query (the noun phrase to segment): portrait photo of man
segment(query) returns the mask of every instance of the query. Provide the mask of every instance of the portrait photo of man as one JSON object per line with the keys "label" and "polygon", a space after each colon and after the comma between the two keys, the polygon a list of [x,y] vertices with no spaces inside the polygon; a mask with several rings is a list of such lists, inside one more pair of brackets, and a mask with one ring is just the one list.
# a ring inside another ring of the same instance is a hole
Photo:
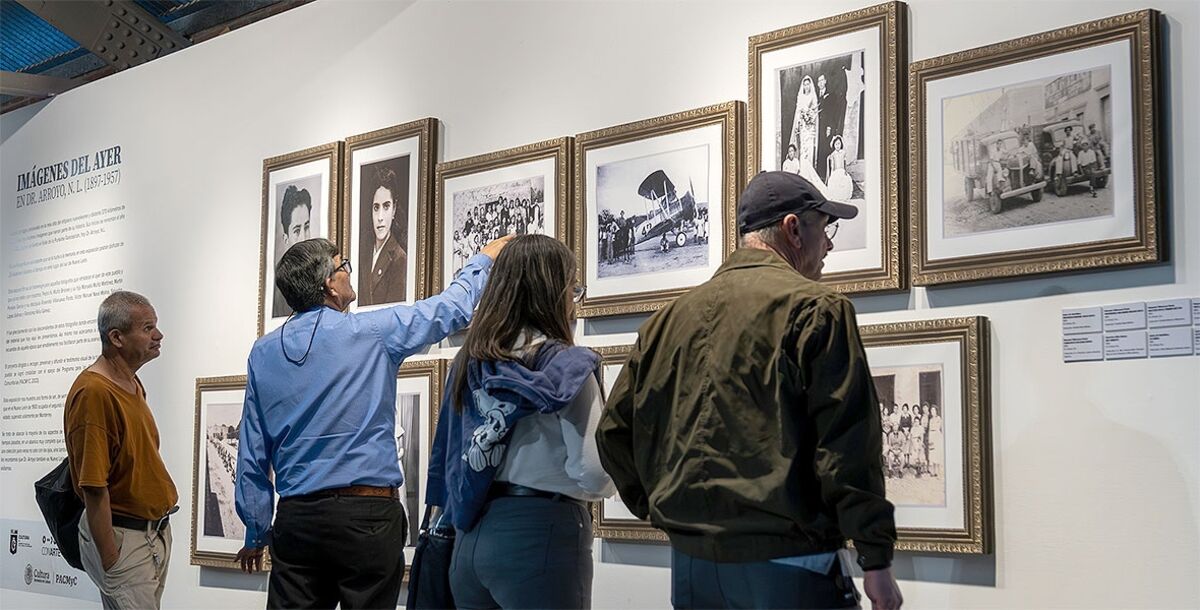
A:
{"label": "portrait photo of man", "polygon": [[[276,198],[278,213],[278,222],[275,226],[275,250],[273,259],[276,263],[290,247],[294,244],[320,235],[319,215],[314,208],[313,193],[321,193],[321,176],[316,175],[281,183],[276,186]],[[272,317],[286,317],[292,313],[278,288],[273,286],[275,297],[272,302]]]}

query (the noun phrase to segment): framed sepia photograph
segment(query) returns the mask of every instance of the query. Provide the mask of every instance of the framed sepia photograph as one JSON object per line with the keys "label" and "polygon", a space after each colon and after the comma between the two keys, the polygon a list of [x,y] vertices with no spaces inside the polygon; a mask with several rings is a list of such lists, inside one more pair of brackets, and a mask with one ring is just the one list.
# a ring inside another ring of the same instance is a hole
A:
{"label": "framed sepia photograph", "polygon": [[1158,12],[1143,10],[913,63],[910,69],[911,265],[913,285],[928,285],[1156,262],[1164,258],[1158,178]]}
{"label": "framed sepia photograph", "polygon": [[434,284],[436,291],[444,290],[470,258],[481,251],[482,247],[492,240],[508,234],[545,234],[568,243],[569,217],[571,207],[573,138],[566,137],[439,164],[437,168],[436,201]]}
{"label": "framed sepia photograph", "polygon": [[862,293],[905,289],[903,213],[904,173],[903,156],[904,86],[907,53],[906,4],[890,2],[750,37],[749,46],[748,177],[763,171],[788,171],[805,177],[829,199],[855,206],[860,212],[854,219],[841,219],[833,248],[826,259],[822,282],[843,293]]}
{"label": "framed sepia photograph", "polygon": [[[245,527],[235,511],[235,486],[240,428],[247,379],[245,375],[196,379],[196,388],[193,451],[193,495],[190,561],[191,565],[237,569],[236,554],[245,544]],[[269,569],[269,555],[263,569]]]}
{"label": "framed sepia photograph", "polygon": [[573,242],[586,292],[577,314],[582,317],[655,311],[690,288],[708,280],[736,246],[735,207],[744,179],[742,150],[744,103],[729,102],[577,135],[574,154],[576,183]]}
{"label": "framed sepia photograph", "polygon": [[415,550],[421,519],[424,512],[425,489],[422,485],[429,466],[430,452],[436,426],[436,415],[440,406],[447,368],[445,360],[411,360],[402,364],[398,372],[396,396],[396,434],[397,455],[404,477],[404,484],[399,491],[408,519],[408,532],[406,538],[406,555],[410,557]]}
{"label": "framed sepia photograph", "polygon": [[275,284],[275,265],[292,244],[311,238],[324,237],[337,241],[337,231],[340,189],[340,174],[343,148],[341,141],[266,159],[263,164],[258,335],[262,335],[281,325],[292,312]]}
{"label": "framed sepia photograph", "polygon": [[993,525],[988,322],[984,317],[971,317],[861,326],[860,330],[880,404],[887,497],[895,506],[898,550],[946,553],[986,554],[992,551]]}
{"label": "framed sepia photograph", "polygon": [[[590,503],[593,520],[594,536],[603,539],[631,542],[644,542],[667,543],[668,539],[665,533],[653,527],[648,521],[640,519],[633,515],[618,496]],[[601,367],[601,378],[605,397],[609,396],[614,385],[631,352],[632,344],[622,346],[608,346],[595,348],[602,358]]]}
{"label": "framed sepia photograph", "polygon": [[410,304],[428,295],[427,269],[428,237],[427,227],[431,217],[430,209],[438,120],[427,118],[347,138],[344,159],[344,205],[341,240],[343,255],[351,261],[350,281],[359,298],[350,306],[357,311],[404,303]]}

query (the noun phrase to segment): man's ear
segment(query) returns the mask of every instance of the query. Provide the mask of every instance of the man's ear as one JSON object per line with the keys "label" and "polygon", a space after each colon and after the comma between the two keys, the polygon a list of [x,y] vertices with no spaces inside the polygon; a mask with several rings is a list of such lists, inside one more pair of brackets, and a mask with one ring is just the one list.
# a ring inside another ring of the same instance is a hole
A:
{"label": "man's ear", "polygon": [[110,344],[117,348],[123,347],[123,338],[121,332],[117,329],[110,329],[108,332],[108,339]]}
{"label": "man's ear", "polygon": [[800,217],[795,214],[788,214],[782,221],[785,237],[793,247],[799,248],[802,244],[803,238],[801,229],[802,225]]}

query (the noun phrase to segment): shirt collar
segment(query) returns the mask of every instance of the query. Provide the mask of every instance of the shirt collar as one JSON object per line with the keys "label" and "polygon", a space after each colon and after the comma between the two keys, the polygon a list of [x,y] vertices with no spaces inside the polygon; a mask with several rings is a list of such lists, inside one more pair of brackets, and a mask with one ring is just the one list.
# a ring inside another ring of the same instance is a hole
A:
{"label": "shirt collar", "polygon": [[799,274],[779,254],[772,250],[742,247],[736,250],[729,255],[727,259],[715,273],[714,276],[735,269],[745,269],[759,267],[773,267]]}

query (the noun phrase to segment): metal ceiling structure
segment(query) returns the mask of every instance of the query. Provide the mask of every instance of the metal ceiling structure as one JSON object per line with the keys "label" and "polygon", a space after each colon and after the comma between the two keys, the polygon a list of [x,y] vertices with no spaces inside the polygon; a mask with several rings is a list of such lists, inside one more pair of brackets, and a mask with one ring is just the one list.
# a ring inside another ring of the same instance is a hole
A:
{"label": "metal ceiling structure", "polygon": [[0,114],[61,93],[77,86],[157,58],[312,1],[308,0],[0,0]]}

